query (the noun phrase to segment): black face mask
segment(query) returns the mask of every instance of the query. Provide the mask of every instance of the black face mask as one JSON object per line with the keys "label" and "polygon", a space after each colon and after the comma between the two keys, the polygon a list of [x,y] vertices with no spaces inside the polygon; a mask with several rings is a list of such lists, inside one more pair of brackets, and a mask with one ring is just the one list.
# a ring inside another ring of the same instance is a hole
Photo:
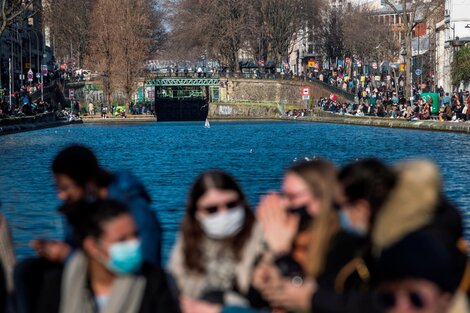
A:
{"label": "black face mask", "polygon": [[295,208],[289,209],[286,211],[291,214],[295,214],[299,216],[300,217],[298,230],[299,232],[304,230],[309,227],[313,219],[313,217],[308,213],[307,208],[306,206],[303,206]]}

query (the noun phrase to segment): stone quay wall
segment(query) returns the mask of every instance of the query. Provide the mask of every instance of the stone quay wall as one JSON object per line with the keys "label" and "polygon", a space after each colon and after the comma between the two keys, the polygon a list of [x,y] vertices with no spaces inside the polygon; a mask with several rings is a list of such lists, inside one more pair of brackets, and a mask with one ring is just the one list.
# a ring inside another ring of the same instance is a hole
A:
{"label": "stone quay wall", "polygon": [[284,105],[294,105],[300,108],[305,107],[307,103],[302,99],[302,90],[304,86],[310,87],[310,100],[307,104],[310,106],[321,97],[328,97],[333,93],[338,96],[338,101],[344,102],[353,100],[353,95],[340,91],[331,89],[328,85],[315,81],[310,82],[297,80],[271,80],[249,79],[231,78],[226,80],[221,79],[221,83],[220,98],[221,102],[235,103],[239,102],[252,103],[272,103]]}

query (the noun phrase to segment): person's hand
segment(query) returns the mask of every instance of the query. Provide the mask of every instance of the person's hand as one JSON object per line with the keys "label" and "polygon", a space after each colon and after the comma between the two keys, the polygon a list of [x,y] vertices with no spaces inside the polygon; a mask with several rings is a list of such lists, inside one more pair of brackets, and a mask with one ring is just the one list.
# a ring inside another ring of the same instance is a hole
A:
{"label": "person's hand", "polygon": [[266,260],[263,260],[256,266],[253,272],[252,284],[254,288],[255,288],[261,292],[268,287],[276,282],[281,280],[281,274],[277,268],[270,262]]}
{"label": "person's hand", "polygon": [[317,285],[315,281],[310,279],[305,279],[302,285],[296,285],[292,283],[291,279],[285,279],[279,284],[273,285],[263,290],[263,297],[269,302],[272,307],[281,307],[290,311],[309,311],[310,309],[312,296],[317,291]]}
{"label": "person's hand", "polygon": [[54,240],[47,240],[39,239],[31,241],[30,246],[37,252],[39,256],[43,257],[52,262],[63,263],[71,251],[71,247],[66,243],[62,241]]}
{"label": "person's hand", "polygon": [[257,209],[257,218],[262,226],[265,240],[272,252],[276,255],[287,253],[291,250],[292,243],[297,231],[300,217],[296,214],[288,214],[286,203],[278,193],[270,193],[262,198]]}
{"label": "person's hand", "polygon": [[212,304],[208,302],[205,301],[192,299],[188,297],[184,296],[183,295],[180,299],[180,306],[182,313],[220,313],[222,309],[221,305]]}

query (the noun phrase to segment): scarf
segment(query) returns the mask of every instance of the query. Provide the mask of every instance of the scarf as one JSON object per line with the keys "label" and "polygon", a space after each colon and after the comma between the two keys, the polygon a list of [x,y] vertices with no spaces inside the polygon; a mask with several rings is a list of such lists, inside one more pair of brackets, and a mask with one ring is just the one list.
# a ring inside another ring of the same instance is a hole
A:
{"label": "scarf", "polygon": [[[88,263],[87,256],[81,251],[76,251],[65,267],[62,282],[60,313],[95,313],[97,310],[93,297],[87,286],[87,275]],[[119,276],[115,279],[113,284],[107,305],[100,313],[137,313],[140,309],[141,303],[145,289],[146,281],[144,277],[133,275]]]}

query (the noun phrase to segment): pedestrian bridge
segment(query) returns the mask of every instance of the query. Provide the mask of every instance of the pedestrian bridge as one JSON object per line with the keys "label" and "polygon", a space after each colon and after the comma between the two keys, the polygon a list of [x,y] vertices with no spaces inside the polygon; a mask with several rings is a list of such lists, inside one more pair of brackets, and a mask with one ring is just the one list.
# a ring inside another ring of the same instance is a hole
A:
{"label": "pedestrian bridge", "polygon": [[186,77],[182,78],[176,77],[167,78],[158,78],[151,80],[146,81],[145,84],[146,87],[159,87],[180,86],[220,86],[220,78],[190,78]]}
{"label": "pedestrian bridge", "polygon": [[220,78],[211,78],[175,77],[163,77],[161,78],[157,78],[145,81],[145,86],[147,90],[149,88],[154,89],[154,100],[160,100],[164,99],[168,100],[173,99],[173,100],[194,99],[203,99],[209,102],[218,101],[220,100],[219,94],[220,94]]}

